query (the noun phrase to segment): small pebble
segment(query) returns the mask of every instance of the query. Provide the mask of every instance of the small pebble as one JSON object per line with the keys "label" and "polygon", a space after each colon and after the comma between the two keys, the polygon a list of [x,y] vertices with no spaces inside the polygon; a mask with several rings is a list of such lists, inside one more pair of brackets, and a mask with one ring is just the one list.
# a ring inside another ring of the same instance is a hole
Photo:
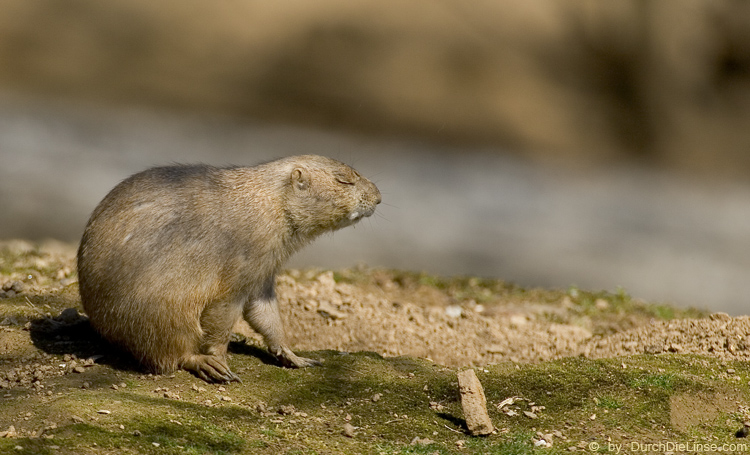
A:
{"label": "small pebble", "polygon": [[423,438],[415,437],[411,440],[410,445],[427,445],[432,444],[435,442],[434,441],[428,438]]}
{"label": "small pebble", "polygon": [[343,426],[342,434],[347,437],[352,438],[354,437],[355,433],[355,427],[349,423],[345,423]]}
{"label": "small pebble", "polygon": [[463,311],[462,307],[461,307],[457,305],[450,305],[445,308],[445,315],[451,318],[458,318],[462,316]]}

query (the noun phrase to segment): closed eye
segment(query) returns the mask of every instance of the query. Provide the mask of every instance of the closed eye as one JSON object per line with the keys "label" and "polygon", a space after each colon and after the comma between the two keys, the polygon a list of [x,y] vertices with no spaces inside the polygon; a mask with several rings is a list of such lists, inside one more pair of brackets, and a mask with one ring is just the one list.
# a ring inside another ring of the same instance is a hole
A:
{"label": "closed eye", "polygon": [[340,183],[346,185],[354,185],[354,182],[346,180],[340,178],[335,179]]}

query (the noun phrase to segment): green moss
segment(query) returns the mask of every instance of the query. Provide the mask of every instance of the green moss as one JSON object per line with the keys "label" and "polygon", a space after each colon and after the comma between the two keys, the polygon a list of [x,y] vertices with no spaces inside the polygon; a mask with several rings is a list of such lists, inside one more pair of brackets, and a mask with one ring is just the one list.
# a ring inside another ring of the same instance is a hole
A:
{"label": "green moss", "polygon": [[[636,356],[627,359],[628,368],[622,368],[623,359],[594,360],[574,358],[532,365],[502,364],[476,370],[487,395],[489,413],[496,427],[509,431],[483,438],[467,436],[457,389],[456,370],[408,357],[386,358],[370,353],[343,355],[328,350],[316,353],[326,361],[323,367],[305,370],[288,370],[264,364],[251,357],[235,356],[234,360],[243,370],[244,384],[227,385],[222,392],[217,386],[197,383],[207,391],[198,393],[190,387],[198,381],[182,371],[173,378],[139,379],[137,375],[126,373],[124,379],[113,377],[88,390],[72,389],[56,400],[53,407],[33,408],[37,396],[7,402],[8,415],[19,415],[23,409],[34,408],[39,419],[53,419],[44,413],[80,414],[84,423],[62,422],[53,432],[54,440],[17,439],[10,442],[0,439],[0,449],[13,450],[16,444],[30,449],[25,453],[88,453],[93,446],[105,451],[178,454],[301,453],[487,453],[494,454],[566,453],[567,447],[580,441],[625,432],[644,438],[659,438],[663,428],[670,429],[670,399],[675,393],[690,394],[722,387],[725,382],[710,379],[702,373],[724,368],[718,361],[694,356]],[[684,438],[733,433],[736,429],[721,420],[739,418],[728,414],[714,422],[680,436]],[[522,414],[510,417],[497,408],[498,402],[513,396],[525,398],[516,404],[522,412],[531,402],[540,407],[534,420]],[[535,431],[547,432],[561,429],[571,442],[556,441],[552,449],[534,448]],[[163,387],[180,392],[181,400],[167,399],[153,391]],[[345,421],[357,427],[353,439],[341,434]],[[281,405],[293,405],[296,414],[281,415],[275,412]],[[106,384],[121,380],[133,386],[117,390],[109,389]],[[434,442],[426,445],[409,445],[415,437],[428,438]],[[267,415],[254,410],[258,402],[266,403]],[[229,394],[233,402],[220,402],[218,395]],[[110,415],[96,415],[97,409],[110,409]],[[465,440],[466,449],[458,449],[457,440]],[[50,444],[61,447],[56,451],[49,449]],[[215,404],[202,403],[209,397]]]}
{"label": "green moss", "polygon": [[652,388],[650,387],[666,390],[674,390],[676,382],[680,381],[675,373],[659,373],[657,374],[642,374],[631,378],[629,382],[629,386],[636,388]]}
{"label": "green moss", "polygon": [[603,396],[601,397],[595,398],[595,404],[599,407],[604,409],[613,410],[621,409],[624,405],[622,401],[618,397],[614,396]]}

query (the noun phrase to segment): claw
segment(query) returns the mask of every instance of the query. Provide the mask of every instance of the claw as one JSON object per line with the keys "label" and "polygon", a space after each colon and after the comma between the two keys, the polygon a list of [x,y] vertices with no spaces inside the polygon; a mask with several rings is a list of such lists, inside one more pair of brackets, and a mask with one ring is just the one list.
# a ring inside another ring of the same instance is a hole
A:
{"label": "claw", "polygon": [[183,368],[192,372],[201,379],[207,382],[221,383],[236,382],[241,382],[240,378],[233,373],[226,364],[226,360],[213,355],[195,355],[187,361],[182,364]]}

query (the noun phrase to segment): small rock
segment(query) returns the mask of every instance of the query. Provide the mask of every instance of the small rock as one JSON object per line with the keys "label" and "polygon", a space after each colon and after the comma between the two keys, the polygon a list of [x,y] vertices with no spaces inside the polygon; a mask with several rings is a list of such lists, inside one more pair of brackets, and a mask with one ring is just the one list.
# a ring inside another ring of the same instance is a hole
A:
{"label": "small rock", "polygon": [[10,426],[7,431],[1,432],[0,433],[0,437],[5,438],[14,438],[18,437],[18,434],[14,426]]}
{"label": "small rock", "polygon": [[606,310],[610,308],[610,303],[607,301],[603,299],[600,298],[595,300],[595,308],[599,310]]}
{"label": "small rock", "polygon": [[133,436],[136,437],[140,437],[142,434],[139,430],[135,430],[133,433]]}
{"label": "small rock", "polygon": [[469,432],[473,435],[486,435],[492,433],[494,427],[489,417],[486,407],[486,400],[482,386],[477,377],[473,369],[468,369],[458,373],[458,381],[462,407]]}
{"label": "small rock", "polygon": [[55,319],[66,324],[73,324],[84,318],[78,312],[77,308],[65,308]]}
{"label": "small rock", "polygon": [[450,305],[445,308],[445,315],[451,318],[458,318],[462,316],[463,312],[463,308],[457,305]]}
{"label": "small rock", "polygon": [[76,415],[72,415],[74,416],[71,416],[71,421],[72,419],[74,423],[80,423],[84,422],[84,419]]}
{"label": "small rock", "polygon": [[442,411],[445,407],[441,404],[437,402],[433,401],[429,402],[429,405],[432,410],[438,411]]}
{"label": "small rock", "polygon": [[466,444],[466,441],[464,440],[457,440],[455,443],[455,444],[458,449],[462,449],[465,448]]}
{"label": "small rock", "polygon": [[347,437],[352,438],[354,437],[355,433],[355,427],[349,423],[345,423],[343,426],[342,434]]}
{"label": "small rock", "polygon": [[750,433],[750,422],[744,422],[742,427],[734,434],[738,438],[746,438]]}
{"label": "small rock", "polygon": [[85,368],[81,366],[77,366],[73,368],[73,372],[81,374],[79,373],[81,373],[85,372]]}
{"label": "small rock", "polygon": [[294,414],[296,408],[292,405],[283,405],[281,406],[280,406],[277,412],[281,415],[290,415]]}
{"label": "small rock", "polygon": [[334,308],[334,306],[327,302],[323,301],[318,305],[317,312],[322,316],[334,320],[338,320],[346,318],[347,314]]}
{"label": "small rock", "polygon": [[731,315],[730,317],[727,313],[721,312],[716,312],[718,313],[714,313],[709,316],[710,320],[717,321],[730,321],[731,319]]}
{"label": "small rock", "polygon": [[427,445],[432,444],[435,442],[434,441],[428,438],[423,438],[415,437],[411,440],[410,445]]}
{"label": "small rock", "polygon": [[371,401],[373,402],[377,402],[382,398],[382,394],[378,393],[376,393],[371,397]]}
{"label": "small rock", "polygon": [[523,411],[523,414],[530,418],[531,419],[537,419],[538,417],[534,412],[528,411]]}
{"label": "small rock", "polygon": [[100,414],[108,415],[112,413],[111,412],[110,410],[106,410],[102,409],[103,410],[98,410],[97,413]]}
{"label": "small rock", "polygon": [[154,442],[152,442],[152,445],[155,447],[160,447],[160,443]]}
{"label": "small rock", "polygon": [[731,374],[732,375],[736,373],[735,369],[730,368],[726,370],[727,374]]}
{"label": "small rock", "polygon": [[230,402],[232,401],[232,398],[228,396],[221,396],[220,399],[221,401]]}

